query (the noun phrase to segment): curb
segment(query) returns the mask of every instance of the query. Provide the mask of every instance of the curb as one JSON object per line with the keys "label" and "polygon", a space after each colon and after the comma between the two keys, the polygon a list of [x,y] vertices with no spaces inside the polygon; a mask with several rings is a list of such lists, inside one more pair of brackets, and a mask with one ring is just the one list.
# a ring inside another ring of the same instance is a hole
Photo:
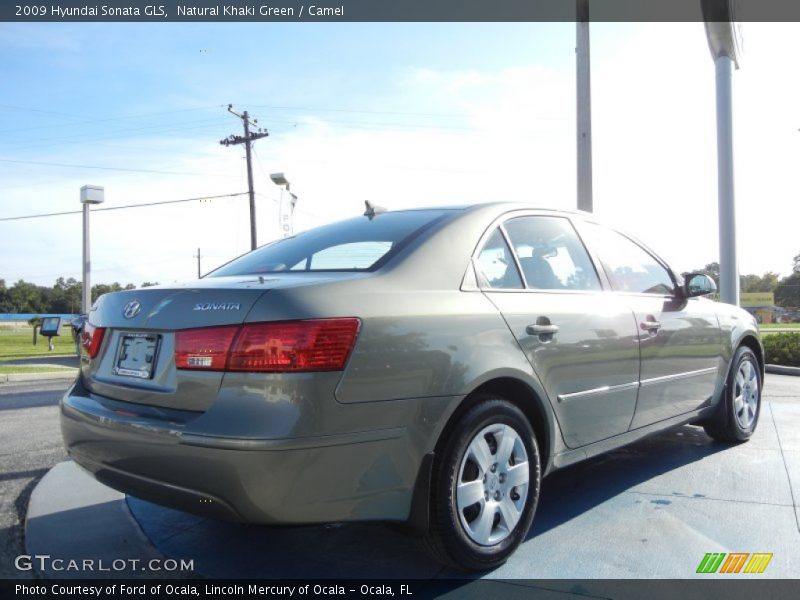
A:
{"label": "curb", "polygon": [[79,369],[70,369],[72,370],[61,372],[37,373],[18,373],[0,374],[0,384],[5,383],[13,383],[48,380],[72,380],[76,378]]}
{"label": "curb", "polygon": [[780,365],[768,364],[764,366],[767,373],[787,375],[794,376],[800,376],[800,367],[795,367]]}

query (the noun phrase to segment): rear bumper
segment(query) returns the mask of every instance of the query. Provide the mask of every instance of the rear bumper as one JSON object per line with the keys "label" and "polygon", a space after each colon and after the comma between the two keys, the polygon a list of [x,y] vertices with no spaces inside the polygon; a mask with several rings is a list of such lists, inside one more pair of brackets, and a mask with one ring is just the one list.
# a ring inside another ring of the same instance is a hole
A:
{"label": "rear bumper", "polygon": [[78,381],[61,400],[61,425],[65,444],[71,457],[101,482],[130,495],[178,509],[215,518],[245,522],[293,524],[359,520],[406,520],[409,514],[414,486],[425,448],[411,442],[405,425],[368,431],[278,439],[205,435],[193,429],[193,422],[203,414],[116,401],[89,393]]}

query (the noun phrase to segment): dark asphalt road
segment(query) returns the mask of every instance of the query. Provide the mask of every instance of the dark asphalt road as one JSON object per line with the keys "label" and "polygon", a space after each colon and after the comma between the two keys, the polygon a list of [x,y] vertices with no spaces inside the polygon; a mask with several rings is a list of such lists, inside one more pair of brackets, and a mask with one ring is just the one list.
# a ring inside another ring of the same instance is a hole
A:
{"label": "dark asphalt road", "polygon": [[4,384],[0,385],[0,475],[0,578],[21,576],[14,566],[14,557],[24,553],[24,519],[30,494],[36,483],[50,468],[66,458],[61,438],[58,417],[58,400],[70,383],[65,381],[46,382],[42,381],[22,384]]}

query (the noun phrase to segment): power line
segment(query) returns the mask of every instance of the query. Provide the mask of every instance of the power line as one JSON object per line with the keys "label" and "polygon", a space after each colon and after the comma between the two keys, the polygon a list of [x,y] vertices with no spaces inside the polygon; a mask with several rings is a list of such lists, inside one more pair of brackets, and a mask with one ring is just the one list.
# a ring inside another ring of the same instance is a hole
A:
{"label": "power line", "polygon": [[275,110],[289,110],[306,111],[331,112],[361,114],[372,114],[402,116],[415,116],[445,118],[466,118],[471,116],[467,114],[449,113],[415,112],[393,111],[385,111],[365,109],[349,109],[337,108],[307,107],[260,105],[251,105],[258,108],[263,108]]}
{"label": "power line", "polygon": [[[65,142],[76,140],[84,142],[121,139],[148,135],[152,133],[165,133],[198,129],[204,129],[206,124],[217,123],[216,119],[206,119],[180,122],[178,127],[173,126],[164,128],[163,125],[152,124],[141,127],[124,129],[120,130],[122,134],[104,135],[87,137],[83,134],[72,134],[33,139],[30,143],[15,147],[22,150],[36,148],[56,142]],[[390,128],[400,130],[464,132],[465,133],[481,131],[481,128],[470,126],[440,125],[427,123],[387,122],[347,120],[339,120],[327,118],[316,118],[320,124],[327,124],[335,127],[360,130],[377,130]],[[271,118],[270,122],[296,126],[301,125],[308,126],[314,124],[297,119],[288,119],[284,116],[283,118]],[[566,119],[559,117],[528,117],[533,120],[556,121],[562,121]],[[203,125],[191,125],[194,123],[203,123]],[[374,114],[380,114],[377,110]]]}
{"label": "power line", "polygon": [[14,105],[0,104],[0,108],[15,110],[23,112],[36,112],[40,113],[49,114],[74,118],[86,118],[82,115],[78,115],[57,111],[55,111],[16,106]]}
{"label": "power line", "polygon": [[81,118],[85,120],[69,123],[41,125],[29,127],[0,130],[0,133],[9,133],[19,131],[28,131],[32,129],[45,129],[67,127],[73,127],[86,124],[101,123],[116,121],[135,119],[186,112],[194,112],[221,108],[221,105],[179,109],[164,111],[156,111],[152,112],[95,119],[90,119],[87,117],[79,117],[76,115],[68,115],[64,113],[57,113],[49,111],[38,111],[35,109],[24,109],[20,107],[8,107],[20,110],[27,110],[67,116],[74,118]]}
{"label": "power line", "polygon": [[[240,192],[238,193],[224,194],[212,196],[208,196],[171,200],[126,205],[110,207],[96,208],[91,211],[93,213],[103,211],[107,211],[163,205],[226,198],[248,195],[248,192]],[[12,217],[1,217],[0,221],[12,221],[37,218],[77,214],[82,214],[82,210],[66,211],[61,212],[27,215]]]}
{"label": "power line", "polygon": [[[330,124],[352,128],[362,129],[381,128],[415,129],[424,130],[466,131],[478,131],[479,129],[474,127],[424,124],[402,123],[395,122],[393,123],[369,121],[345,121],[326,118],[315,118],[319,123]],[[308,125],[312,123],[291,120],[270,118],[270,122],[291,123]]]}
{"label": "power line", "polygon": [[61,142],[79,140],[82,142],[107,139],[118,139],[158,133],[205,128],[209,125],[215,123],[219,123],[219,118],[209,119],[207,118],[176,123],[171,126],[165,128],[164,124],[151,124],[146,126],[123,129],[119,130],[123,135],[106,135],[87,137],[85,133],[81,133],[41,138],[31,138],[32,143],[16,146],[19,149],[27,149],[49,144],[53,142]]}
{"label": "power line", "polygon": [[[464,113],[445,113],[414,111],[391,111],[368,109],[357,109],[334,107],[319,107],[276,105],[256,105],[252,107],[276,110],[329,112],[355,114],[366,114],[442,118],[467,118],[471,115]],[[0,108],[5,108],[27,112],[36,112],[85,120],[78,123],[63,124],[69,126],[84,123],[102,122],[140,118],[182,112],[208,110],[225,107],[224,103],[200,107],[179,109],[100,118],[91,120],[87,115],[79,115],[55,111],[0,104]],[[3,129],[0,133],[6,132]]]}
{"label": "power line", "polygon": [[139,169],[119,167],[106,167],[102,166],[73,164],[37,161],[6,159],[0,158],[0,162],[5,163],[24,164],[60,167],[116,171],[159,174],[182,175],[216,176],[221,177],[234,177],[233,175],[209,173],[203,172],[193,172],[144,169]]}

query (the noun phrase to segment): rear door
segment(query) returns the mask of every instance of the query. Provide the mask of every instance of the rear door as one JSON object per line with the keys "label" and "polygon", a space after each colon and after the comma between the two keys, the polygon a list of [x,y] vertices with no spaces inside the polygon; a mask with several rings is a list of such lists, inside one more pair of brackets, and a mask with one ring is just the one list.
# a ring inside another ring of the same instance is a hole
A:
{"label": "rear door", "polygon": [[634,413],[639,364],[636,327],[631,309],[612,295],[604,293],[597,272],[570,219],[533,213],[510,217],[488,233],[477,256],[476,266],[483,291],[500,310],[542,383],[557,416],[566,444],[571,447],[579,447],[626,431]]}
{"label": "rear door", "polygon": [[713,302],[703,299],[685,299],[676,291],[677,283],[668,268],[649,251],[623,234],[597,224],[586,222],[579,227],[599,257],[615,295],[634,312],[637,324],[641,357],[640,388],[631,430],[697,409],[709,401],[715,388],[717,376],[723,364],[724,337],[718,324]]}

